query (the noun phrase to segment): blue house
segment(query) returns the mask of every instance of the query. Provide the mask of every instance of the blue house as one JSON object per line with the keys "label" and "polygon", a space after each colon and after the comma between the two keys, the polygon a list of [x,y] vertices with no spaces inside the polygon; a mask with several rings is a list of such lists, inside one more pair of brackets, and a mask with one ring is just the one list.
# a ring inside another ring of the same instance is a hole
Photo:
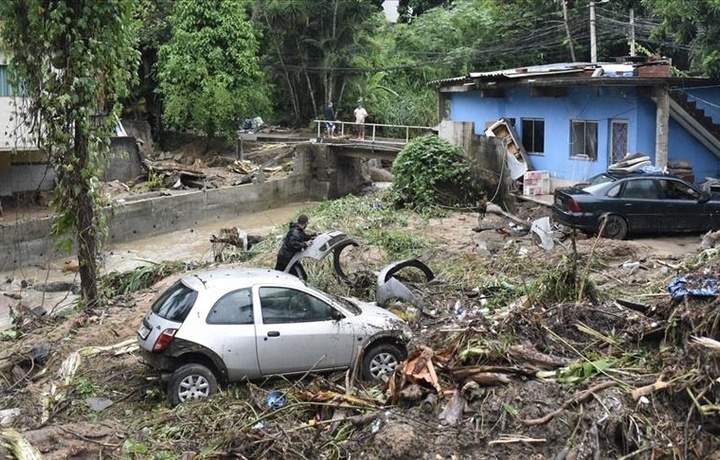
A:
{"label": "blue house", "polygon": [[547,170],[553,188],[580,181],[592,175],[602,172],[628,154],[640,153],[650,156],[653,165],[662,168],[691,164],[695,183],[701,183],[707,176],[720,179],[720,86],[706,78],[674,77],[670,63],[666,59],[644,62],[555,64],[488,72],[481,72],[434,82],[438,89],[440,119],[461,122],[473,122],[475,134],[482,135],[487,127],[502,118],[513,126],[524,149],[530,170]]}

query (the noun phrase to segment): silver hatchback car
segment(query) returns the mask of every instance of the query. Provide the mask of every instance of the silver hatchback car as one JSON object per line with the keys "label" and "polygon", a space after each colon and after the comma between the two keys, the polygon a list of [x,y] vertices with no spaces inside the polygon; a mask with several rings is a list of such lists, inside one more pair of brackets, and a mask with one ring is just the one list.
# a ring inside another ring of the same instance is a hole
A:
{"label": "silver hatchback car", "polygon": [[233,382],[270,376],[347,369],[361,356],[362,376],[369,381],[392,371],[407,355],[407,346],[411,333],[407,324],[395,315],[375,305],[324,293],[310,287],[294,276],[274,270],[251,268],[215,269],[183,276],[157,298],[136,333],[144,361],[159,373],[167,383],[167,395],[172,404],[206,397],[217,391],[218,382]]}

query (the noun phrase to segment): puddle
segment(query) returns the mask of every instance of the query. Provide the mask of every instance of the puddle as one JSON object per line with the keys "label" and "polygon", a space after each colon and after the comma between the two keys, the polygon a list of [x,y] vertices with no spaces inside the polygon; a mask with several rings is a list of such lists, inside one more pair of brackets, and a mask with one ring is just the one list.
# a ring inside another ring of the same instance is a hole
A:
{"label": "puddle", "polygon": [[[197,225],[170,233],[119,244],[106,246],[103,268],[104,272],[125,271],[153,262],[178,260],[211,261],[213,257],[210,239],[213,234],[218,235],[221,228],[237,227],[253,235],[265,235],[278,226],[284,227],[304,209],[314,203],[291,203],[285,206],[254,213],[243,214],[231,219],[202,221]],[[33,284],[61,281],[80,283],[77,273],[61,271],[70,257],[52,261],[44,267],[35,266],[19,268],[10,272],[0,273],[0,332],[11,327],[10,307],[17,304],[17,300],[10,298],[7,294],[22,294],[22,304],[32,309],[41,305],[46,311],[58,311],[71,306],[77,297],[67,292],[41,292],[31,288],[23,290],[20,284],[22,280],[33,280]]]}

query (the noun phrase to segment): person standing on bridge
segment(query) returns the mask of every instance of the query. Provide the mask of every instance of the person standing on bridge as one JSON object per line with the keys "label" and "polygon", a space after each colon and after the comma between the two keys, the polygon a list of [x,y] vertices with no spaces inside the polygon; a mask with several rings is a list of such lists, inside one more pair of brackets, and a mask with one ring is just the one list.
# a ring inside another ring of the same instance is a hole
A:
{"label": "person standing on bridge", "polygon": [[[310,235],[305,232],[309,221],[308,216],[302,213],[297,219],[297,223],[291,222],[287,233],[284,239],[281,247],[277,255],[275,270],[284,271],[289,263],[295,255],[308,247],[315,236],[314,234]],[[307,279],[307,275],[300,262],[296,262],[289,273],[294,275],[303,280]]]}
{"label": "person standing on bridge", "polygon": [[324,113],[326,121],[327,119],[326,128],[328,137],[334,137],[335,130],[336,112],[332,101],[331,100],[324,109]]}
{"label": "person standing on bridge", "polygon": [[353,113],[354,113],[357,132],[358,134],[358,140],[365,140],[365,120],[369,115],[365,108],[359,103],[358,103],[356,108]]}

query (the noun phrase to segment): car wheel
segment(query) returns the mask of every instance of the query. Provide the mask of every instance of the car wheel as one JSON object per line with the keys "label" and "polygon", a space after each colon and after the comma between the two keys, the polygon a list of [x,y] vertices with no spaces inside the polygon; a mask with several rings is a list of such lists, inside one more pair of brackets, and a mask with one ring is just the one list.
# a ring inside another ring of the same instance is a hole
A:
{"label": "car wheel", "polygon": [[206,398],[213,394],[217,391],[217,381],[215,375],[205,366],[198,364],[187,364],[177,369],[172,375],[169,381],[167,390],[168,398],[173,406],[186,401]]}
{"label": "car wheel", "polygon": [[392,373],[400,362],[404,359],[404,354],[397,346],[389,344],[381,344],[371,348],[366,351],[363,360],[362,367],[363,376],[365,380],[377,380],[382,375]]}
{"label": "car wheel", "polygon": [[606,238],[622,240],[627,234],[627,223],[624,218],[614,215],[606,216],[604,220],[600,219],[600,226],[602,230],[601,236]]}

